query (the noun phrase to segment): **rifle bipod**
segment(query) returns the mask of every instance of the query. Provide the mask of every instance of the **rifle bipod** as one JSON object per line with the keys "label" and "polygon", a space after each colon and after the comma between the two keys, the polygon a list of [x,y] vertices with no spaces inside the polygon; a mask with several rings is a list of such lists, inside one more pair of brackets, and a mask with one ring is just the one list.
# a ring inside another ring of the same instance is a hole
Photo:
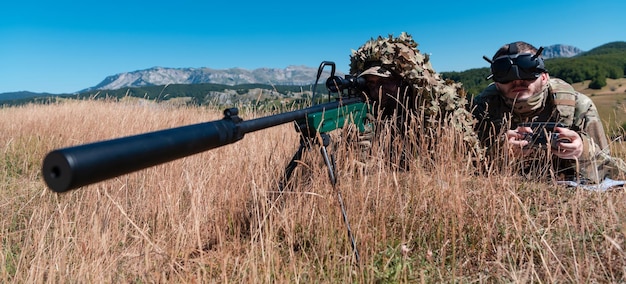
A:
{"label": "rifle bipod", "polygon": [[[328,170],[329,179],[337,195],[343,219],[347,229],[347,233],[350,240],[357,264],[360,262],[360,258],[354,237],[352,233],[341,193],[336,186],[335,163],[334,154],[329,156],[327,148],[330,143],[330,135],[326,133],[320,133],[322,144],[320,147],[320,151]],[[312,146],[318,140],[304,135],[300,135],[300,146],[285,169],[285,173],[279,185],[279,191],[282,193],[290,179],[294,171],[302,157],[304,151]]]}

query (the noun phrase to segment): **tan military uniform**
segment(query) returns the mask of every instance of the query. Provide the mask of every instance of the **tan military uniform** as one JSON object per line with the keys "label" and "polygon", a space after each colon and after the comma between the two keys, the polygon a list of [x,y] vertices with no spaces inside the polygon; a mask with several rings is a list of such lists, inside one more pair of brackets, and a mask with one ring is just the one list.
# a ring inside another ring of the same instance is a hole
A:
{"label": "tan military uniform", "polygon": [[626,170],[626,163],[620,159],[610,156],[608,143],[598,111],[590,98],[574,90],[572,86],[559,79],[551,78],[549,82],[548,93],[544,107],[528,117],[517,116],[506,103],[503,97],[493,83],[474,99],[473,106],[473,114],[478,120],[476,129],[482,142],[489,148],[491,156],[498,155],[494,149],[502,149],[504,133],[507,129],[515,129],[519,123],[528,122],[560,122],[570,129],[575,131],[583,138],[584,152],[578,160],[559,159],[556,155],[550,158],[555,176],[559,179],[566,179],[570,180],[585,179],[596,184],[607,177],[615,179],[622,178]]}

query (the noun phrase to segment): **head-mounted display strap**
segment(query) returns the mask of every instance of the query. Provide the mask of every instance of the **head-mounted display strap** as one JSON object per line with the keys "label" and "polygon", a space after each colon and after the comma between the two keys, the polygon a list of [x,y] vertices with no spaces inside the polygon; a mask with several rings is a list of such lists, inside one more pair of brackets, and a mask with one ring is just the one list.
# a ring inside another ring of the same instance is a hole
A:
{"label": "head-mounted display strap", "polygon": [[515,43],[510,43],[508,49],[508,55],[502,55],[490,61],[486,56],[482,57],[491,64],[491,73],[487,78],[487,80],[492,79],[497,82],[506,83],[516,80],[533,80],[540,77],[541,73],[547,72],[544,62],[540,55],[543,50],[542,46],[534,55],[530,53],[520,53]]}

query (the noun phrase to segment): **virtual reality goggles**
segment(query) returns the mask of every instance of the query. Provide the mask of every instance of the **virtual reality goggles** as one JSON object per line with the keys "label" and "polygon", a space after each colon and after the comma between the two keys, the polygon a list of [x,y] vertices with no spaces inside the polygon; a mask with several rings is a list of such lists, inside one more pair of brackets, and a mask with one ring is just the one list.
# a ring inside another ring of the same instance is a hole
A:
{"label": "virtual reality goggles", "polygon": [[547,72],[543,59],[540,57],[543,47],[540,47],[536,54],[526,53],[511,54],[498,57],[493,60],[493,61],[484,56],[482,57],[491,64],[491,73],[487,78],[499,83],[507,83],[516,80],[534,80],[540,77],[541,73]]}

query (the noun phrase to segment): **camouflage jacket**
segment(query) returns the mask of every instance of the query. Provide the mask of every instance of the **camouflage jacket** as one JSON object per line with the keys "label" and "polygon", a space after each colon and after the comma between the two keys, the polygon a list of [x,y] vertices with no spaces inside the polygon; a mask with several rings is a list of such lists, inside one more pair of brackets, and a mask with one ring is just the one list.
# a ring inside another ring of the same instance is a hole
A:
{"label": "camouflage jacket", "polygon": [[574,90],[572,86],[558,78],[551,78],[549,84],[549,94],[546,99],[545,106],[531,117],[520,117],[511,111],[511,107],[506,104],[501,94],[496,88],[495,84],[491,84],[480,94],[474,98],[472,112],[477,121],[476,130],[482,143],[491,150],[486,151],[492,156],[499,154],[492,149],[501,149],[505,130],[517,128],[518,124],[525,122],[560,122],[568,128],[577,132],[583,140],[584,152],[578,160],[561,159],[556,156],[551,157],[553,169],[557,176],[566,179],[577,179],[582,178],[594,183],[598,183],[607,177],[616,178],[621,174],[626,173],[626,164],[622,160],[610,156],[608,143],[599,114],[595,105],[590,98]]}

